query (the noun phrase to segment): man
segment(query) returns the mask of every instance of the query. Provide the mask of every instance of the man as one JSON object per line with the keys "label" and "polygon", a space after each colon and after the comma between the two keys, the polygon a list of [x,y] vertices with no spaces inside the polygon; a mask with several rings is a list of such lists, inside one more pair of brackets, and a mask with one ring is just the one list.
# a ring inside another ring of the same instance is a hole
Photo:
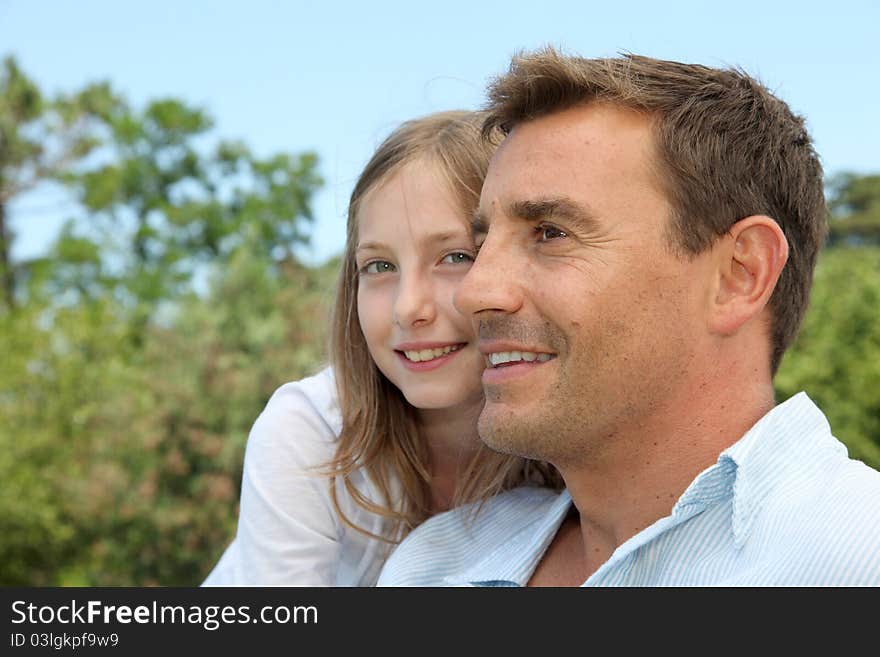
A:
{"label": "man", "polygon": [[480,436],[491,448],[551,462],[566,480],[565,493],[523,487],[489,501],[475,517],[465,508],[437,516],[414,531],[387,561],[378,585],[638,585],[880,585],[880,473],[848,457],[819,410],[803,392],[777,406],[771,381],[805,314],[816,256],[826,233],[822,170],[801,118],[745,73],[632,56],[593,60],[565,56],[547,49],[518,57],[490,89],[486,131],[499,126],[509,133],[491,162],[474,228],[478,257],[456,294],[456,306],[476,321],[487,366],[483,378],[486,401],[479,422]]}

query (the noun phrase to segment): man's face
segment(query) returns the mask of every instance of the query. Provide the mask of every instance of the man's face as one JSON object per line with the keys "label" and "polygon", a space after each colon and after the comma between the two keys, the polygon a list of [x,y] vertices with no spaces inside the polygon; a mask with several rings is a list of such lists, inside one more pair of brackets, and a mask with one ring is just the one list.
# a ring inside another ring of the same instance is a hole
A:
{"label": "man's face", "polygon": [[630,111],[593,103],[518,125],[495,153],[483,188],[475,235],[480,254],[455,294],[455,305],[478,324],[480,349],[488,358],[482,381],[487,400],[479,422],[480,435],[491,448],[545,460],[562,467],[601,457],[617,438],[654,425],[655,414],[665,412],[691,368],[696,341],[702,336],[700,309],[709,294],[707,258],[682,258],[673,253],[667,231],[671,208],[657,182],[653,154],[654,142],[648,118]]}

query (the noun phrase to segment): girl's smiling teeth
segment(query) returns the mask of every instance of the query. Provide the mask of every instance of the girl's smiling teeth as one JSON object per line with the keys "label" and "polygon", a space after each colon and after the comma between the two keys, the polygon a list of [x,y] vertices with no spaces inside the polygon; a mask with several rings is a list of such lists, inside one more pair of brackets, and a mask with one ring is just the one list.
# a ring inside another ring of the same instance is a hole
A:
{"label": "girl's smiling teeth", "polygon": [[407,350],[402,352],[409,361],[416,362],[422,362],[432,360],[443,356],[457,350],[461,349],[466,344],[462,344],[450,345],[439,348],[416,350]]}

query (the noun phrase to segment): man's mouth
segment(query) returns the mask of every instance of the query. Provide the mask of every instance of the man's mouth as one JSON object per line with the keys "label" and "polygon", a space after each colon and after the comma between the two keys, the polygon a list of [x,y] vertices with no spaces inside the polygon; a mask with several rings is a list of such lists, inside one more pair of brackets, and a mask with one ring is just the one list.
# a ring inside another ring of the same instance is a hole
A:
{"label": "man's mouth", "polygon": [[494,368],[521,362],[545,362],[555,358],[554,354],[523,351],[511,351],[509,352],[496,352],[488,354],[487,358],[489,367]]}

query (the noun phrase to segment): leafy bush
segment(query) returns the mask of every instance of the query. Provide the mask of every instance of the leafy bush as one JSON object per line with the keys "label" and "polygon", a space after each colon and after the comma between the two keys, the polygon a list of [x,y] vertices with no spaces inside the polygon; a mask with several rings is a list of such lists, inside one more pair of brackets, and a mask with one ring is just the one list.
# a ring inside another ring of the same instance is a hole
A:
{"label": "leafy bush", "polygon": [[0,583],[7,585],[191,585],[200,583],[234,533],[244,445],[250,426],[274,389],[284,381],[301,377],[319,368],[325,357],[325,335],[336,262],[315,270],[291,264],[270,276],[266,263],[241,252],[215,280],[209,296],[186,298],[168,324],[151,324],[140,341],[131,342],[123,310],[103,301],[55,312],[51,320],[34,311],[4,317],[3,334],[12,348],[0,371],[6,384],[0,394],[0,481]]}
{"label": "leafy bush", "polygon": [[782,400],[804,389],[827,415],[834,434],[847,445],[852,457],[862,460],[876,469],[880,469],[880,320],[880,247],[845,248],[827,249],[820,257],[815,277],[811,303],[800,335],[785,357],[775,380],[778,398]]}

